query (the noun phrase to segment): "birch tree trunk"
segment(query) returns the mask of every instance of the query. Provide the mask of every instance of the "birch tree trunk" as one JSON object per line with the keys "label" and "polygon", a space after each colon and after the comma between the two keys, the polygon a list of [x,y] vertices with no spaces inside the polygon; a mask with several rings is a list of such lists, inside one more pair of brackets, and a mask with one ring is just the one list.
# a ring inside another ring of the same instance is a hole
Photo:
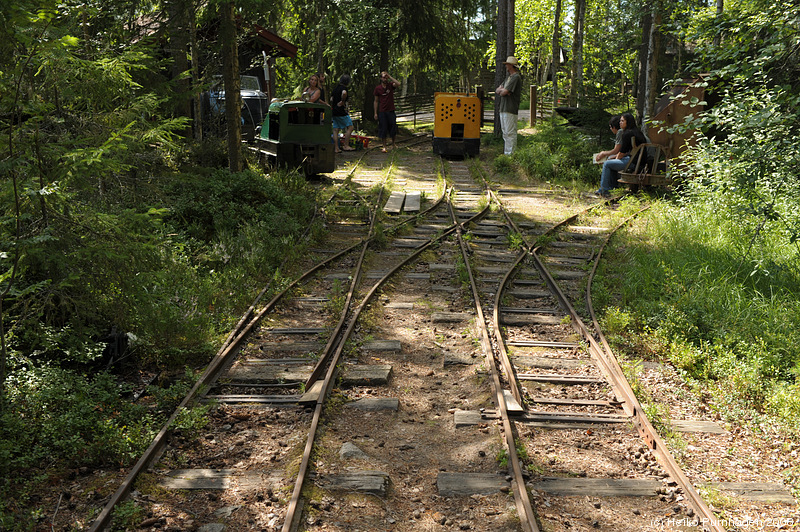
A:
{"label": "birch tree trunk", "polygon": [[580,99],[583,95],[583,51],[584,29],[586,6],[586,0],[576,0],[575,5],[575,25],[573,45],[572,81],[570,97],[570,105],[575,107],[579,106]]}
{"label": "birch tree trunk", "polygon": [[[556,0],[554,18],[554,26],[552,44],[552,52],[553,56],[552,63],[553,100],[553,108],[555,109],[558,105],[558,94],[559,90],[558,83],[558,72],[560,64],[561,49],[560,45],[561,35],[560,21],[562,4],[562,0]],[[555,116],[555,112],[553,112],[553,116]]]}

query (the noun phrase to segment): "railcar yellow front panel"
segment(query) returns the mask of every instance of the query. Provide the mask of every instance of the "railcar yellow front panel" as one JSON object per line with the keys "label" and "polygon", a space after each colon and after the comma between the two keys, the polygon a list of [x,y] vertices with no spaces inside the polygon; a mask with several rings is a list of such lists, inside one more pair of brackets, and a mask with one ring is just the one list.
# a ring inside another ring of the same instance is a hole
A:
{"label": "railcar yellow front panel", "polygon": [[435,114],[434,137],[456,139],[462,138],[471,139],[476,139],[480,138],[481,103],[478,97],[473,95],[454,93],[435,93]]}

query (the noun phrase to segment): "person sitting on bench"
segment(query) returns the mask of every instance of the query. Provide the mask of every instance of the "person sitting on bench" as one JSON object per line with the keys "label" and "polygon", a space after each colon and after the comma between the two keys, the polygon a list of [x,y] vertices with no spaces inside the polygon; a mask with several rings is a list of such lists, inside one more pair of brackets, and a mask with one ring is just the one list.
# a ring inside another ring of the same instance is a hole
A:
{"label": "person sitting on bench", "polygon": [[597,195],[606,197],[610,195],[610,190],[617,187],[618,173],[625,168],[630,160],[631,153],[635,144],[638,145],[647,143],[647,139],[637,126],[635,118],[631,113],[623,113],[620,118],[620,127],[623,132],[620,145],[620,149],[616,156],[610,158],[604,162],[601,176],[600,187],[596,192]]}

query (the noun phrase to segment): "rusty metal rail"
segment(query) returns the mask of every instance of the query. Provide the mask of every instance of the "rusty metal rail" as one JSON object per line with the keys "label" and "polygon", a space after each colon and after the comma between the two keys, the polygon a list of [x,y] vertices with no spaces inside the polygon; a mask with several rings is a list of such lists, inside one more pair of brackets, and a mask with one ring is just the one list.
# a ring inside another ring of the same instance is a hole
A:
{"label": "rusty metal rail", "polygon": [[637,430],[670,476],[682,489],[704,527],[716,532],[724,532],[721,519],[717,518],[686,476],[668,448],[646,416],[623,372],[597,321],[592,303],[591,294],[592,281],[598,267],[601,255],[614,233],[629,223],[642,212],[646,207],[620,223],[607,237],[600,249],[587,283],[586,297],[587,305],[599,343],[579,319],[577,323],[578,329],[590,345],[590,349],[594,357],[599,361],[611,380],[618,397],[623,398],[623,408],[633,419]]}
{"label": "rusty metal rail", "polygon": [[[93,522],[89,530],[93,532],[104,530],[110,525],[114,509],[129,495],[138,476],[156,462],[167,444],[171,428],[183,411],[196,405],[214,382],[235,357],[241,345],[265,315],[272,311],[281,299],[293,289],[319,271],[338,259],[352,252],[361,246],[365,251],[371,240],[371,236],[347,248],[324,260],[302,274],[284,289],[273,297],[259,312],[255,312],[258,303],[268,291],[270,285],[264,288],[237,323],[218,351],[194,385],[168,419],[139,459],[126,476],[122,483],[114,493]],[[336,343],[330,341],[325,352],[330,352]],[[409,221],[405,221],[390,230],[396,230]],[[430,210],[437,207],[442,202],[441,197]],[[343,315],[348,311],[346,306]],[[374,215],[379,210],[375,208]],[[351,173],[355,171],[357,163]],[[327,357],[323,354],[322,359]]]}
{"label": "rusty metal rail", "polygon": [[[646,209],[643,209],[619,224],[607,237],[594,258],[593,266],[587,282],[586,302],[599,342],[584,323],[538,256],[539,246],[526,240],[523,233],[509,215],[498,197],[490,191],[491,199],[497,202],[508,223],[521,236],[527,247],[517,258],[501,281],[500,286],[495,295],[493,314],[493,319],[497,353],[515,399],[522,404],[520,388],[516,374],[509,359],[504,339],[499,327],[501,302],[503,289],[526,258],[530,256],[560,305],[570,316],[573,326],[588,344],[591,356],[595,359],[621,401],[623,410],[631,419],[640,435],[669,475],[682,489],[703,526],[715,532],[724,532],[720,521],[713,513],[686,476],[646,416],[597,322],[591,300],[591,283],[606,245],[615,232],[628,223]],[[581,212],[552,227],[541,236],[545,236],[574,221]],[[501,412],[501,416],[504,420],[508,412]],[[504,400],[497,403],[505,405]],[[498,368],[492,367],[493,373]],[[489,186],[484,177],[484,183]]]}
{"label": "rusty metal rail", "polygon": [[[515,425],[511,422],[508,412],[508,408],[500,378],[500,373],[496,363],[488,330],[481,303],[478,288],[472,270],[469,266],[469,254],[462,235],[464,223],[462,223],[457,226],[456,232],[463,259],[466,266],[477,314],[476,322],[480,326],[481,334],[481,345],[491,372],[494,397],[503,425],[503,435],[508,456],[508,461],[512,476],[512,485],[517,509],[522,527],[525,532],[539,532],[535,515],[524,480],[521,461],[518,454],[516,446],[517,433]],[[458,219],[450,206],[452,220],[458,224]],[[491,197],[487,192],[487,199]],[[487,210],[491,202],[487,203]]]}

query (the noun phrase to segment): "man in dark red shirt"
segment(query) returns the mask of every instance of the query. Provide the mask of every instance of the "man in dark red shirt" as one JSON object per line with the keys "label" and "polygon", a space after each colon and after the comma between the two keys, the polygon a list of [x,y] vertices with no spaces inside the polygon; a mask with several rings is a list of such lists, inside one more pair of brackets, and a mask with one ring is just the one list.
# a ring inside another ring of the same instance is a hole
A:
{"label": "man in dark red shirt", "polygon": [[400,82],[390,76],[388,72],[385,71],[380,74],[380,84],[373,90],[374,98],[374,106],[375,118],[378,122],[378,137],[382,140],[383,146],[383,152],[387,152],[387,137],[391,136],[392,140],[392,144],[394,144],[397,131],[396,117],[394,101],[394,91],[400,86]]}

